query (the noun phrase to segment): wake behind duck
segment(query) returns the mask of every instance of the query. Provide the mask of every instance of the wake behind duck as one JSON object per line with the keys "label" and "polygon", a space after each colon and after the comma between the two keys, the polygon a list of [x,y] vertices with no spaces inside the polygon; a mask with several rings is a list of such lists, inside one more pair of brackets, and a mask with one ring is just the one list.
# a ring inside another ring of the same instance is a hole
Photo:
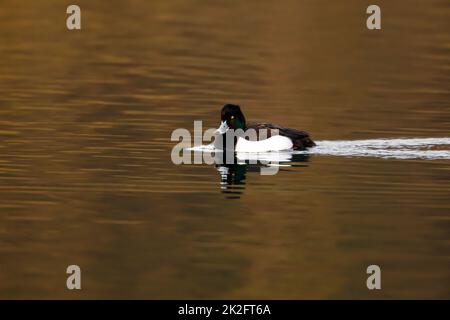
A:
{"label": "wake behind duck", "polygon": [[[443,138],[406,138],[384,139],[348,140],[330,140],[316,141],[316,146],[303,151],[289,150],[285,150],[273,152],[245,152],[241,151],[236,153],[237,159],[262,159],[268,161],[280,160],[289,161],[292,155],[301,154],[332,156],[357,157],[372,157],[390,159],[409,159],[450,160],[450,138],[441,137]],[[222,152],[223,150],[215,148],[214,144],[193,147],[186,149],[196,152]]]}

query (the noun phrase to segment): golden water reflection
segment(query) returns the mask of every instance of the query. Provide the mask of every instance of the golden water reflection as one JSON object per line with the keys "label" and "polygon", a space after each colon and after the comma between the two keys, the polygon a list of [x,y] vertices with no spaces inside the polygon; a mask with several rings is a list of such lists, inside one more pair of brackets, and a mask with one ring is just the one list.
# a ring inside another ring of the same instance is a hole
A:
{"label": "golden water reflection", "polygon": [[[450,30],[448,25],[450,9],[447,1],[377,2],[382,9],[382,31],[375,32],[365,29],[365,5],[359,1],[238,1],[77,1],[82,10],[82,31],[66,31],[64,2],[45,0],[31,2],[4,0],[0,12],[0,266],[0,298],[449,298],[450,262],[450,171],[449,160],[405,160],[314,156],[271,177],[247,169],[241,184],[231,183],[240,193],[234,198],[221,191],[221,177],[214,165],[172,165],[170,133],[176,128],[193,129],[193,120],[204,120],[205,127],[218,125],[220,107],[227,102],[239,103],[249,119],[266,120],[309,131],[316,140],[361,139],[388,137],[448,137],[450,130]],[[367,291],[365,268],[372,263],[382,266],[382,291]],[[81,266],[83,291],[67,291],[65,268],[72,263]]]}

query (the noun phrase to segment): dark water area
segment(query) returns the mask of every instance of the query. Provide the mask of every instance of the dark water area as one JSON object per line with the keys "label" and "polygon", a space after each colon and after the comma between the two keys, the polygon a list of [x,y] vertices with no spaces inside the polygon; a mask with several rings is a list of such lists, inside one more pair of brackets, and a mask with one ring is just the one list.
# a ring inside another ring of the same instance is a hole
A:
{"label": "dark water area", "polygon": [[[382,31],[367,30],[365,10],[370,3],[358,1],[204,1],[186,0],[156,1],[76,1],[82,12],[82,30],[68,31],[65,24],[67,4],[57,0],[25,1],[3,0],[0,9],[0,298],[138,298],[142,299],[193,298],[301,299],[308,298],[450,298],[450,158],[364,156],[318,153],[297,156],[274,176],[261,175],[258,166],[236,166],[225,172],[210,164],[173,164],[171,133],[177,128],[193,129],[193,120],[203,120],[204,129],[218,126],[222,104],[239,103],[248,119],[268,121],[308,131],[318,142],[389,139],[450,139],[450,5],[448,1],[377,1],[382,11]],[[66,289],[66,268],[73,263],[82,269],[82,291]],[[382,290],[368,291],[366,268],[375,263],[382,269]],[[449,145],[432,146],[447,153]]]}

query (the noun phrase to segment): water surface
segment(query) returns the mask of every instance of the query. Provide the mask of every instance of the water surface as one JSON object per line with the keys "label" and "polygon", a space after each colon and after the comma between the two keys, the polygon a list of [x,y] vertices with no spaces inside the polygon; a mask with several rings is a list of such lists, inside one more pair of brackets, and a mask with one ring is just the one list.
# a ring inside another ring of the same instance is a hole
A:
{"label": "water surface", "polygon": [[[365,26],[365,4],[355,0],[334,3],[327,1],[143,1],[77,1],[82,10],[82,31],[69,31],[65,28],[66,4],[59,1],[45,0],[31,2],[3,0],[0,13],[0,298],[379,298],[450,298],[450,166],[448,141],[450,137],[450,9],[448,1],[378,1],[382,11],[382,31],[368,31]],[[172,130],[179,128],[193,129],[193,120],[204,120],[204,128],[218,126],[220,107],[227,102],[240,104],[248,119],[269,121],[308,131],[319,143],[314,152],[296,155],[273,176],[261,175],[258,165],[237,165],[226,169],[211,165],[174,165],[170,158]],[[66,290],[66,266],[77,263],[82,269],[82,291]],[[366,290],[366,266],[377,263],[382,269],[382,291]]]}

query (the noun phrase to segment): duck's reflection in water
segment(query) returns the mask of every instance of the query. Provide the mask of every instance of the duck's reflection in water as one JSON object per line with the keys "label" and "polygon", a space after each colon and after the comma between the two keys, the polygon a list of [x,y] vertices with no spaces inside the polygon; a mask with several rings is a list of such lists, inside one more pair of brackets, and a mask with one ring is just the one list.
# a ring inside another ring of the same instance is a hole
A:
{"label": "duck's reflection in water", "polygon": [[217,165],[216,167],[220,175],[220,186],[222,193],[226,194],[228,198],[232,199],[235,198],[240,198],[241,195],[245,187],[246,182],[247,164],[234,164],[232,165]]}
{"label": "duck's reflection in water", "polygon": [[289,167],[304,167],[308,165],[305,163],[309,161],[309,154],[296,154],[292,152],[271,152],[269,153],[236,153],[234,157],[234,164],[225,164],[225,153],[219,153],[215,155],[216,167],[220,175],[220,188],[222,193],[226,194],[228,199],[239,199],[245,189],[247,174],[249,172],[253,172],[260,174],[265,170],[272,168],[272,173],[266,178],[270,179],[270,175],[275,174],[280,171],[290,171]]}

